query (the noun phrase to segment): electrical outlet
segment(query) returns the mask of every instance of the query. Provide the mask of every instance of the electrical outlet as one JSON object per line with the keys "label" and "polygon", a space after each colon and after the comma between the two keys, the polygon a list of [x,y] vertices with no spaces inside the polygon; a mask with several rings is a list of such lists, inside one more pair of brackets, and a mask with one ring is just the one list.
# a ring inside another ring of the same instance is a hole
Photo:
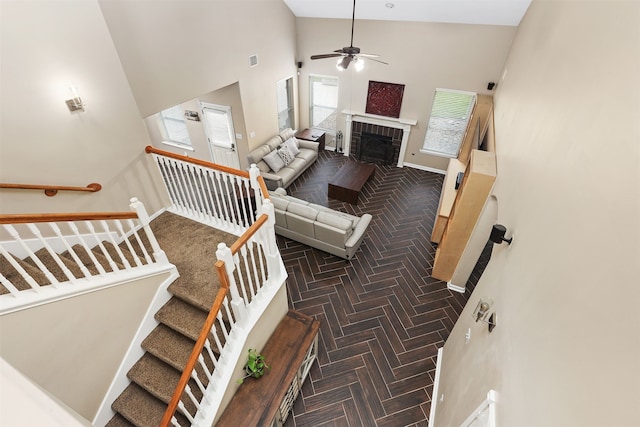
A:
{"label": "electrical outlet", "polygon": [[471,330],[469,327],[467,331],[465,334],[465,344],[468,344],[471,338]]}

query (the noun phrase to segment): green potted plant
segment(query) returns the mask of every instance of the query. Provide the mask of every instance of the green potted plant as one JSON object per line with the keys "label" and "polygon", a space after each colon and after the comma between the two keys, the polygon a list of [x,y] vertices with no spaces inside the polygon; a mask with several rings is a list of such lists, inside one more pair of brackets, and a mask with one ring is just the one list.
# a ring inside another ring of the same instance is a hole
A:
{"label": "green potted plant", "polygon": [[237,382],[241,384],[244,379],[250,377],[259,378],[264,375],[266,369],[270,369],[266,362],[264,356],[259,353],[254,349],[249,349],[247,363],[244,368],[246,375]]}

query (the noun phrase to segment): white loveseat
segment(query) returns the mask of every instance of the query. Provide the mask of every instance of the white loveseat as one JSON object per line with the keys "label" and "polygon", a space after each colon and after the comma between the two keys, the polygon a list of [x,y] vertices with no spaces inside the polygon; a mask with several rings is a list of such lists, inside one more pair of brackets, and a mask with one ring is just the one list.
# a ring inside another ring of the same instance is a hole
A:
{"label": "white loveseat", "polygon": [[279,187],[284,188],[288,187],[308,168],[318,159],[318,143],[310,141],[295,139],[293,129],[286,129],[249,153],[248,158],[249,164],[256,164],[269,190],[274,190]]}
{"label": "white loveseat", "polygon": [[365,214],[359,217],[318,205],[287,195],[286,190],[280,188],[270,192],[270,198],[275,210],[275,230],[277,234],[281,235],[348,260],[352,258],[362,242],[372,218],[371,214]]}

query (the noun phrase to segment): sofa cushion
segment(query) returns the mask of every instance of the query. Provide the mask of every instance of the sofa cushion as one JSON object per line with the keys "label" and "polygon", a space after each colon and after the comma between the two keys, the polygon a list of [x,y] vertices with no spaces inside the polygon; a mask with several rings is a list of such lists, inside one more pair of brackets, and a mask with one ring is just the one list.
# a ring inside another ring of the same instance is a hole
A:
{"label": "sofa cushion", "polygon": [[263,160],[260,160],[256,165],[261,172],[270,172],[271,170],[271,169],[267,163]]}
{"label": "sofa cushion", "polygon": [[287,146],[281,146],[283,147],[277,149],[277,152],[283,161],[285,166],[289,165],[294,159],[295,157],[292,152],[291,152]]}
{"label": "sofa cushion", "polygon": [[281,169],[278,173],[278,175],[282,178],[283,186],[288,187],[298,175],[298,170],[294,169],[289,166],[285,166],[285,167]]}
{"label": "sofa cushion", "polygon": [[271,152],[272,150],[266,145],[262,145],[257,148],[253,150],[249,153],[247,157],[249,162],[249,164],[258,164],[263,158],[265,156]]}
{"label": "sofa cushion", "polygon": [[295,133],[291,128],[288,128],[280,132],[280,134],[278,136],[281,138],[282,142],[286,141],[289,139],[294,137]]}
{"label": "sofa cushion", "polygon": [[299,148],[299,154],[295,157],[303,159],[308,163],[310,163],[316,160],[318,155],[317,151],[311,150],[312,149]]}
{"label": "sofa cushion", "polygon": [[274,150],[268,154],[263,157],[263,159],[273,171],[273,172],[278,173],[285,165],[284,161],[278,153],[278,152]]}
{"label": "sofa cushion", "polygon": [[289,138],[289,139],[285,141],[281,146],[285,146],[290,150],[294,157],[298,155],[299,151],[297,140],[294,138]]}
{"label": "sofa cushion", "polygon": [[285,213],[286,219],[287,229],[292,232],[311,238],[315,238],[314,227],[315,219],[318,212],[308,206],[296,203],[290,203],[287,210],[286,215]]}
{"label": "sofa cushion", "polygon": [[289,212],[303,217],[312,220],[316,220],[318,213],[315,209],[312,208],[307,205],[296,203],[289,203],[287,210]]}
{"label": "sofa cushion", "polygon": [[271,151],[275,150],[278,146],[282,144],[283,140],[277,135],[276,135],[265,142],[264,145],[268,146]]}
{"label": "sofa cushion", "polygon": [[352,221],[340,216],[333,213],[325,212],[319,212],[316,219],[319,223],[323,223],[338,229],[348,231],[352,230]]}
{"label": "sofa cushion", "polygon": [[270,199],[275,209],[280,209],[278,210],[286,211],[289,204],[289,202],[286,198],[278,196],[271,196]]}
{"label": "sofa cushion", "polygon": [[296,198],[292,196],[286,196],[287,200],[291,203],[293,203],[305,205],[309,205],[309,202],[306,201],[301,199]]}

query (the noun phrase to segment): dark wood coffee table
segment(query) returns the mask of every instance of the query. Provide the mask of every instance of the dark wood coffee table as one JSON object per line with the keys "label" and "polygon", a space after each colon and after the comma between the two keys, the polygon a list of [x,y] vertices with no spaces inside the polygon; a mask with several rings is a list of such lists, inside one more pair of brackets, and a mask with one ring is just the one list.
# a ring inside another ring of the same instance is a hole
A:
{"label": "dark wood coffee table", "polygon": [[357,205],[360,192],[367,181],[374,176],[375,168],[375,164],[362,163],[349,159],[341,168],[333,179],[328,183],[328,197]]}

